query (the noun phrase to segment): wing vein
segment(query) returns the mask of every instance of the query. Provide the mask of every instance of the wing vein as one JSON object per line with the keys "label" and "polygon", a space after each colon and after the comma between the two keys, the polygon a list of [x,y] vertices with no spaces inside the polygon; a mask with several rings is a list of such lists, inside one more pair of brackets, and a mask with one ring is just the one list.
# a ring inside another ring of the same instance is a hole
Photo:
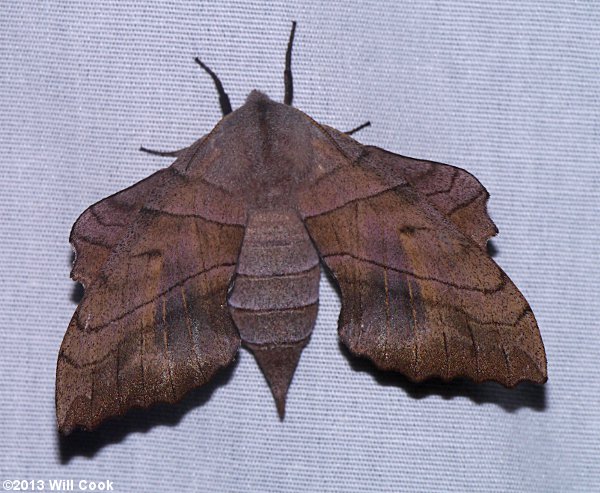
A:
{"label": "wing vein", "polygon": [[[154,302],[159,298],[169,293],[178,287],[182,286],[189,281],[210,271],[225,268],[230,268],[235,266],[235,263],[221,263],[207,268],[195,273],[176,283],[154,296],[149,300],[133,307],[122,314],[113,318],[106,322],[93,327],[87,327],[87,329],[93,332],[99,331],[111,324],[122,319],[140,309]],[[83,328],[77,319],[79,329]]]}
{"label": "wing vein", "polygon": [[383,263],[357,256],[349,252],[335,252],[322,255],[322,259],[326,259],[336,257],[350,257],[358,261],[374,265],[383,269],[386,268],[393,271],[410,276],[419,280],[436,282],[455,288],[459,290],[480,292],[486,294],[492,294],[500,291],[506,286],[506,281],[503,275],[497,286],[490,288],[480,288],[471,286],[463,285],[429,276],[421,276],[413,272],[403,269],[388,266]]}

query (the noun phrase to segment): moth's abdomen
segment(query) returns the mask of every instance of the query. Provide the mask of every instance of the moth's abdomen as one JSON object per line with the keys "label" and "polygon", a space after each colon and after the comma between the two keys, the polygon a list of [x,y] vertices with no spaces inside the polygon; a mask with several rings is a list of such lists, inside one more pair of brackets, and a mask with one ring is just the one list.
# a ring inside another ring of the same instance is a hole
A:
{"label": "moth's abdomen", "polygon": [[308,340],[313,329],[317,314],[319,277],[319,258],[301,219],[294,210],[274,211],[252,211],[247,226],[238,263],[236,275],[228,301],[233,319],[246,346],[252,350],[272,389],[280,415],[283,415],[286,393],[301,352]]}
{"label": "moth's abdomen", "polygon": [[312,331],[317,311],[319,276],[319,259],[306,230],[298,215],[293,211],[260,211],[252,213],[247,227],[238,263],[234,284],[229,297],[229,304],[233,318],[244,342],[257,345],[270,345],[297,342],[307,338]]}

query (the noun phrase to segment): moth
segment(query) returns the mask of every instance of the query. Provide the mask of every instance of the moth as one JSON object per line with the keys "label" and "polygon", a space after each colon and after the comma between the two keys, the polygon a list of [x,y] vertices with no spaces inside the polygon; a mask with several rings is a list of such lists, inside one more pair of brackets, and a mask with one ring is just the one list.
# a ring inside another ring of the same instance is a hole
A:
{"label": "moth", "polygon": [[108,418],[159,402],[175,403],[193,388],[200,386],[233,361],[242,342],[253,353],[271,388],[280,417],[284,416],[286,395],[302,351],[310,339],[317,314],[320,268],[325,267],[340,288],[342,303],[338,336],[354,355],[368,358],[380,369],[397,371],[416,382],[435,377],[445,380],[463,376],[478,382],[492,380],[511,388],[523,380],[544,383],[547,377],[545,352],[534,315],[523,295],[486,252],[486,242],[498,232],[486,211],[488,192],[471,173],[453,166],[405,157],[357,142],[347,134],[317,122],[293,106],[291,56],[296,23],[292,26],[286,55],[284,104],[275,102],[259,91],[251,91],[244,105],[234,111],[219,79],[202,61],[195,59],[214,81],[224,116],[211,132],[183,150],[152,153],[177,157],[172,165],[88,208],[74,224],[70,239],[76,255],[71,277],[84,285],[86,291],[67,329],[58,357],[56,381],[56,407],[59,432],[67,434],[76,428],[93,429]]}

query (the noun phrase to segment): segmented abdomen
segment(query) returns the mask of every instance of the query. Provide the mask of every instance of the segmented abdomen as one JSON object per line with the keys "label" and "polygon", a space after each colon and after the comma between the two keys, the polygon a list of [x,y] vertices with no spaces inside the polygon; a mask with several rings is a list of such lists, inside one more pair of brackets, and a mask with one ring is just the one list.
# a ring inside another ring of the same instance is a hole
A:
{"label": "segmented abdomen", "polygon": [[282,211],[258,211],[251,213],[243,242],[234,283],[228,301],[233,318],[245,343],[255,346],[284,346],[306,340],[311,334],[317,314],[319,275],[319,261],[317,253],[301,220],[294,210]]}

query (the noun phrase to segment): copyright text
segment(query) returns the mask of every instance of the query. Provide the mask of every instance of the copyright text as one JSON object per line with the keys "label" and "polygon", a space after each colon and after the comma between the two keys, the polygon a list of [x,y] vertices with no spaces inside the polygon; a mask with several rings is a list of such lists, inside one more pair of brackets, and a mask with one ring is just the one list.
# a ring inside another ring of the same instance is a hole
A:
{"label": "copyright text", "polygon": [[43,491],[41,490],[60,492],[93,491],[114,491],[114,485],[112,480],[94,480],[54,479],[46,480],[37,479],[22,480],[3,480],[3,490],[8,491]]}

